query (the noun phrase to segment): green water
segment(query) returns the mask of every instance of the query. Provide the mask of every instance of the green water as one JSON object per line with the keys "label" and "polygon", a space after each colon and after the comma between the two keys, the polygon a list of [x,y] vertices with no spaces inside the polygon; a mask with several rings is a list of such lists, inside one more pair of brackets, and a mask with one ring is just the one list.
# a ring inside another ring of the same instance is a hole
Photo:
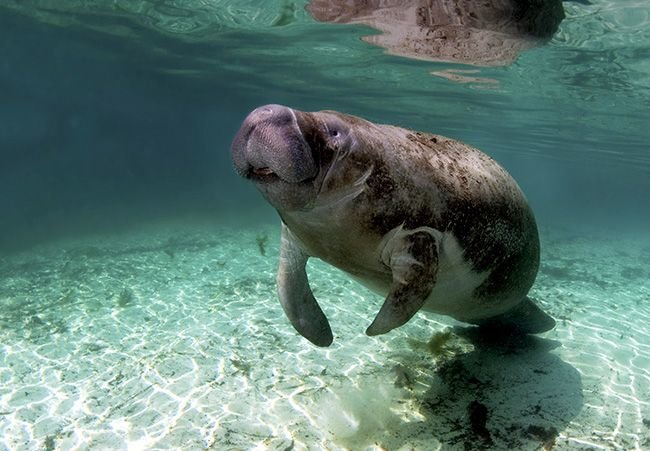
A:
{"label": "green water", "polygon": [[[0,0],[0,421],[0,449],[536,449],[553,438],[557,449],[645,449],[650,447],[650,292],[648,287],[650,243],[650,5],[645,0],[564,2],[565,17],[549,43],[523,51],[512,65],[485,67],[417,60],[389,54],[361,39],[378,31],[365,26],[317,23],[298,1],[96,1]],[[335,346],[317,350],[293,331],[275,297],[274,275],[279,245],[278,217],[253,188],[234,173],[229,154],[231,140],[249,111],[270,102],[308,111],[334,109],[385,123],[446,135],[482,149],[508,169],[526,193],[541,228],[542,266],[531,295],[558,320],[557,328],[518,351],[480,347],[446,318],[423,314],[390,335],[370,338],[362,334],[382,301],[322,262],[309,263],[311,284],[335,331]],[[470,406],[486,405],[489,440],[472,425]],[[443,331],[435,354],[427,347],[433,333]],[[458,82],[432,73],[454,74],[474,78]]]}
{"label": "green water", "polygon": [[[59,160],[75,170],[80,158],[65,159],[71,147],[95,145],[98,136],[132,133],[136,140],[162,148],[166,181],[153,180],[151,190],[173,185],[174,192],[200,190],[179,203],[211,195],[212,205],[229,205],[231,196],[248,193],[229,173],[228,146],[240,120],[256,105],[280,102],[304,110],[334,109],[360,115],[374,121],[434,132],[463,140],[488,152],[514,174],[534,206],[541,223],[643,227],[648,223],[648,209],[640,207],[648,190],[648,106],[650,101],[648,57],[648,9],[645,2],[563,3],[566,16],[554,38],[546,45],[523,52],[513,66],[486,68],[418,61],[389,55],[359,39],[375,32],[367,27],[316,23],[299,2],[266,2],[263,8],[255,2],[4,2],[4,77],[9,99],[2,111],[9,130],[4,149],[12,149],[28,135],[41,134],[53,127],[47,115],[57,115],[67,128],[80,127],[86,138],[49,144],[69,148]],[[497,83],[455,83],[430,73],[452,70],[477,70],[468,76],[493,80]],[[173,169],[181,153],[163,145],[173,128],[176,147],[185,146],[183,169],[200,173],[200,180]],[[132,161],[117,161],[115,171],[132,171]],[[21,204],[39,203],[36,195],[26,197]],[[204,186],[217,180],[227,186],[210,186],[211,194]],[[159,168],[146,161],[139,164],[150,165],[152,175]],[[112,158],[110,149],[104,150],[104,160]],[[258,201],[252,193],[245,201]],[[205,160],[215,169],[208,173]],[[162,145],[150,137],[159,135]],[[229,196],[219,194],[227,188]]]}

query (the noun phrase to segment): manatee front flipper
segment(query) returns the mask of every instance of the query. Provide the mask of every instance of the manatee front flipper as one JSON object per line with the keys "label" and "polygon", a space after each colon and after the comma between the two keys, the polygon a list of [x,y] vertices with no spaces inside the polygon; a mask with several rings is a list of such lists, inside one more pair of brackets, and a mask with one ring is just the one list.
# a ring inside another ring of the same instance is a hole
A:
{"label": "manatee front flipper", "polygon": [[309,285],[305,267],[309,256],[305,254],[285,224],[282,225],[280,257],[277,275],[277,283],[279,298],[285,313],[294,327],[299,333],[317,346],[329,346],[333,340],[332,332],[327,319],[314,297]]}
{"label": "manatee front flipper", "polygon": [[526,298],[510,310],[500,315],[475,322],[479,326],[481,330],[490,332],[497,329],[501,334],[505,330],[526,334],[535,334],[545,332],[554,328],[556,323],[554,319],[539,308],[530,298]]}
{"label": "manatee front flipper", "polygon": [[388,295],[375,319],[366,331],[366,334],[372,336],[386,333],[406,323],[424,304],[434,285],[438,268],[438,250],[435,235],[435,230],[425,227],[407,231],[400,226],[392,231],[388,240],[382,252],[382,262],[391,269],[393,280]]}

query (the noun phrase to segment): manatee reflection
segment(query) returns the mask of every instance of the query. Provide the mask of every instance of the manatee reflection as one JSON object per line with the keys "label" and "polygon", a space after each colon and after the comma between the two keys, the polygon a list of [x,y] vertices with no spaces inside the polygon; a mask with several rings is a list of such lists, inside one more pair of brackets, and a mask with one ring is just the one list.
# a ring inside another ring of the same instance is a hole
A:
{"label": "manatee reflection", "polygon": [[383,33],[364,37],[364,41],[386,48],[389,54],[434,61],[459,63],[483,66],[511,65],[521,51],[543,44],[552,38],[564,16],[561,0],[484,0],[480,1],[464,0],[313,0],[307,5],[307,9],[317,21],[351,24],[365,24]]}

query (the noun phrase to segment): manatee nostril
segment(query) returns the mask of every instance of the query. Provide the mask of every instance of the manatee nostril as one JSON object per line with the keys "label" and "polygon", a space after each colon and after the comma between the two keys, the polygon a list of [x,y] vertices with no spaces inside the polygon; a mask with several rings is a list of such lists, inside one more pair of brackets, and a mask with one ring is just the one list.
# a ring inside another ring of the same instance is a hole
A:
{"label": "manatee nostril", "polygon": [[266,116],[267,115],[271,115],[277,113],[282,107],[279,105],[272,104],[268,104],[257,108],[255,112],[258,114]]}
{"label": "manatee nostril", "polygon": [[259,120],[263,118],[274,117],[276,116],[282,118],[287,119],[291,117],[291,109],[285,106],[277,104],[270,104],[262,106],[255,109],[251,115]]}

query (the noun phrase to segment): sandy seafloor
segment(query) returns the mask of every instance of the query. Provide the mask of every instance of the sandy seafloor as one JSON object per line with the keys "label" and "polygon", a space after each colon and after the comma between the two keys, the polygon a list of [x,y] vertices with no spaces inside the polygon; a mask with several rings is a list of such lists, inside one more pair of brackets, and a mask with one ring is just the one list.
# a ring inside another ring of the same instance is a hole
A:
{"label": "sandy seafloor", "polygon": [[[556,329],[539,337],[489,345],[476,340],[470,330],[448,318],[419,313],[409,324],[387,335],[371,338],[363,334],[383,300],[320,261],[309,262],[312,289],[331,322],[335,342],[329,349],[316,348],[293,331],[276,300],[274,275],[279,244],[279,226],[252,229],[214,224],[200,227],[169,224],[125,233],[62,241],[0,258],[0,450],[63,449],[270,449],[432,450],[437,449],[650,449],[650,238],[602,236],[542,230],[543,265],[531,296],[558,320]],[[439,332],[433,346],[426,346],[435,332]]]}

